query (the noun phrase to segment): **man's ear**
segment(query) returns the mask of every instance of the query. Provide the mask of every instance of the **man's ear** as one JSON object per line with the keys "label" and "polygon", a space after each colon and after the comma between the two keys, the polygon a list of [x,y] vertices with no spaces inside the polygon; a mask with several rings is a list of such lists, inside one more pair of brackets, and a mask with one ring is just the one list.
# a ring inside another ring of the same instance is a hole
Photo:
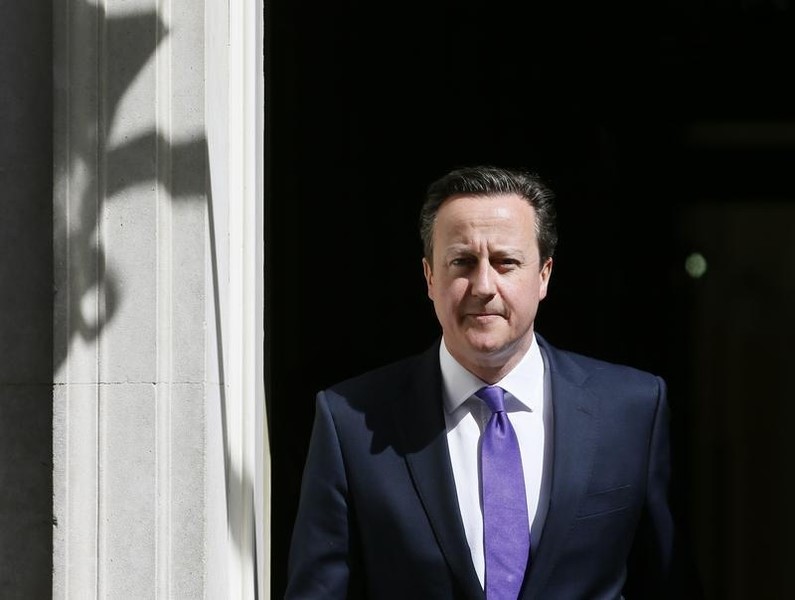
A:
{"label": "man's ear", "polygon": [[551,278],[553,264],[553,260],[550,256],[546,261],[539,273],[540,282],[539,291],[539,300],[544,299],[547,295],[549,283]]}
{"label": "man's ear", "polygon": [[426,280],[428,297],[432,300],[434,299],[433,294],[433,275],[432,268],[427,258],[423,257],[422,262],[423,268],[423,272]]}

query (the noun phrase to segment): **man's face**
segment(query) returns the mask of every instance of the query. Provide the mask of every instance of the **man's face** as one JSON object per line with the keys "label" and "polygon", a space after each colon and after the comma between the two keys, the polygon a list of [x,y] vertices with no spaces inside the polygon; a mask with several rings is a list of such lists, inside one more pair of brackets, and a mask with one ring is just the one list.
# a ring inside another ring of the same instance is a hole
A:
{"label": "man's face", "polygon": [[552,268],[552,259],[541,266],[535,230],[535,211],[529,203],[516,194],[483,197],[459,196],[446,200],[440,207],[434,224],[432,265],[424,258],[423,265],[429,296],[433,301],[448,350],[464,367],[487,381],[499,379],[518,363],[532,343],[533,325],[539,303],[546,295]]}

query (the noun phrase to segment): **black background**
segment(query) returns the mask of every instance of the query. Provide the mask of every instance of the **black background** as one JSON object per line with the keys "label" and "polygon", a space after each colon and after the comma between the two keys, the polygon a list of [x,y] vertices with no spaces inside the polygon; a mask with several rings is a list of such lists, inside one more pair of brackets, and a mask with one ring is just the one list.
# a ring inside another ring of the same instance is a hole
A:
{"label": "black background", "polygon": [[[792,202],[793,145],[709,147],[693,143],[693,124],[721,122],[776,123],[793,119],[793,14],[787,0],[747,2],[497,2],[451,1],[384,3],[273,0],[266,9],[266,301],[267,389],[273,472],[272,582],[274,597],[283,595],[287,551],[317,390],[346,377],[424,349],[440,334],[421,274],[417,215],[427,183],[454,166],[477,163],[530,167],[540,172],[558,193],[560,241],[549,295],[540,308],[536,329],[555,345],[653,371],[667,378],[673,411],[675,442],[682,481],[691,480],[689,420],[699,398],[690,397],[698,369],[684,357],[693,341],[688,319],[694,291],[682,265],[690,249],[680,224],[686,207],[706,196],[730,201],[750,197]],[[709,564],[708,592],[723,599],[721,582],[728,565]],[[683,487],[678,494],[685,511],[692,499]]]}

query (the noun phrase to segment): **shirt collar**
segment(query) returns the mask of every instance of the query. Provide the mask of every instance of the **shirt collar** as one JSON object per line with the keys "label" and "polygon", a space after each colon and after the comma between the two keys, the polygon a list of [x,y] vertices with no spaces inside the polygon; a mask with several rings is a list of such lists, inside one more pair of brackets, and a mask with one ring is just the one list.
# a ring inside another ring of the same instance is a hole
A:
{"label": "shirt collar", "polygon": [[[538,344],[534,334],[531,346],[519,362],[503,379],[496,383],[520,403],[533,412],[541,410],[543,405],[544,365]],[[449,352],[443,338],[439,351],[440,365],[443,383],[444,401],[445,410],[450,414],[455,411],[478,390],[487,384],[462,366]]]}

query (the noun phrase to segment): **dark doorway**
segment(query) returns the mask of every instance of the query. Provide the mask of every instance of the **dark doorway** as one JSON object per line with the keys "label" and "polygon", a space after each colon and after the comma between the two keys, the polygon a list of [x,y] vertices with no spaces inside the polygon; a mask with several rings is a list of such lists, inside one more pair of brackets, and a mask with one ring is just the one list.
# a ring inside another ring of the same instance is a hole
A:
{"label": "dark doorway", "polygon": [[[732,203],[777,205],[776,210],[751,209],[757,235],[791,224],[795,191],[788,172],[795,156],[794,94],[787,89],[795,42],[792,10],[787,0],[740,3],[514,3],[436,2],[383,4],[274,0],[266,8],[267,164],[267,388],[273,464],[273,597],[283,595],[287,552],[316,391],[336,381],[425,348],[439,333],[422,279],[416,219],[426,184],[452,166],[478,162],[533,167],[548,179],[558,194],[561,239],[550,293],[540,310],[537,329],[556,345],[660,373],[669,384],[682,486],[677,491],[683,509],[690,517],[698,566],[710,598],[740,598],[771,597],[794,555],[778,525],[789,488],[782,420],[786,412],[783,359],[767,364],[778,373],[772,377],[752,354],[760,345],[782,357],[781,339],[795,340],[792,322],[780,297],[781,270],[754,270],[755,310],[764,311],[764,327],[731,353],[714,354],[749,307],[721,300],[736,291],[726,270],[707,293],[715,265],[736,263],[742,232],[708,248],[705,241],[723,235]],[[731,403],[733,414],[769,401],[779,408],[760,413],[740,438],[708,415],[722,402]],[[723,397],[724,382],[743,368],[752,382],[765,377],[764,400],[737,393]],[[699,252],[709,265],[705,273],[685,269]],[[735,494],[745,482],[761,490],[750,499]],[[754,539],[766,543],[764,559],[754,553]],[[722,322],[720,334],[705,321],[705,314]],[[760,506],[765,496],[779,497],[767,512]],[[764,452],[743,450],[764,438]],[[705,203],[724,207],[711,212],[698,209]],[[767,244],[764,256],[776,256],[777,247]],[[760,597],[759,580],[771,582]],[[783,450],[774,462],[763,457]]]}

